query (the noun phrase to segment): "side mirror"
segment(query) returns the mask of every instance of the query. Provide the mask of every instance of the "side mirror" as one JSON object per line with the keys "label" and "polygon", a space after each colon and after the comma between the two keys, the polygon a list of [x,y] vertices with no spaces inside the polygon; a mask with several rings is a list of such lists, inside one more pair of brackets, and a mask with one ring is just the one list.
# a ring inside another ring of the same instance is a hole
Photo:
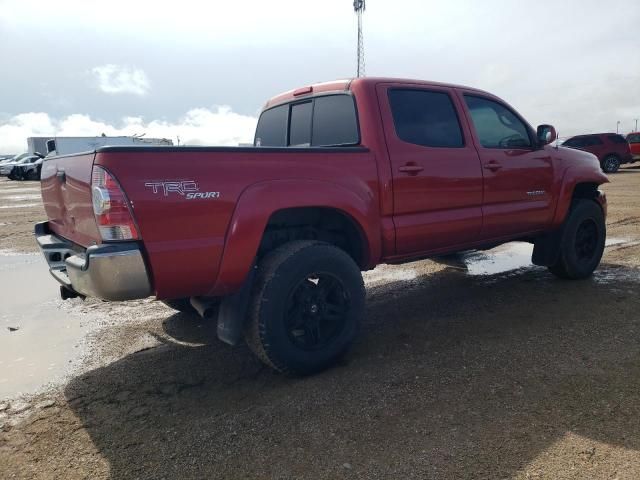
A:
{"label": "side mirror", "polygon": [[542,124],[537,127],[537,136],[538,142],[542,145],[547,145],[551,143],[557,139],[557,134],[555,128],[551,125]]}

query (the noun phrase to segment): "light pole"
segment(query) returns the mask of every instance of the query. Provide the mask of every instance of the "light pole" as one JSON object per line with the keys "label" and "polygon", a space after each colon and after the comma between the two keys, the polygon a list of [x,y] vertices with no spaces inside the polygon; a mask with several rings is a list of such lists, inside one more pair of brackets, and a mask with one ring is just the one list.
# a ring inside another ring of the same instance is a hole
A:
{"label": "light pole", "polygon": [[638,132],[638,120],[636,117],[635,122],[635,128],[634,132]]}
{"label": "light pole", "polygon": [[619,131],[619,127],[621,122],[619,121],[617,121],[616,132],[618,135]]}

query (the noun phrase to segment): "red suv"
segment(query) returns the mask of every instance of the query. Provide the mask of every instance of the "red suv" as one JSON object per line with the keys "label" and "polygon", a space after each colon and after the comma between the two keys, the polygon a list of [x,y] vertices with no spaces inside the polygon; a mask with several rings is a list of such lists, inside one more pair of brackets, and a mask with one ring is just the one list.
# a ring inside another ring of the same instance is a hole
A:
{"label": "red suv", "polygon": [[634,132],[627,135],[626,139],[630,146],[631,154],[632,152],[633,161],[640,161],[640,132]]}
{"label": "red suv", "polygon": [[615,173],[619,168],[621,164],[630,163],[634,162],[631,152],[629,144],[625,138],[621,135],[613,133],[601,133],[597,134],[592,134],[575,136],[568,139],[561,146],[587,151],[597,156],[602,169],[606,173]]}

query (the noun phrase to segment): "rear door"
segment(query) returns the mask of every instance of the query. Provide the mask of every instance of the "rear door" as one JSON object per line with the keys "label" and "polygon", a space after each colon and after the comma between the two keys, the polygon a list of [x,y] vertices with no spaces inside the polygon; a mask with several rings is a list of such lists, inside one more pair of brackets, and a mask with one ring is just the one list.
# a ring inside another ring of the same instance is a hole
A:
{"label": "rear door", "polygon": [[382,115],[384,131],[392,168],[393,190],[393,218],[396,231],[396,255],[410,255],[449,249],[474,241],[478,238],[482,223],[482,174],[479,158],[465,123],[460,121],[460,104],[450,88],[388,83],[376,86]]}
{"label": "rear door", "polygon": [[469,121],[473,128],[473,136],[482,164],[484,180],[483,225],[481,235],[485,240],[506,238],[543,229],[551,222],[553,200],[552,196],[553,170],[553,163],[550,151],[553,147],[538,147],[533,130],[509,107],[494,97],[485,96],[476,92],[461,92],[460,99],[464,102]]}

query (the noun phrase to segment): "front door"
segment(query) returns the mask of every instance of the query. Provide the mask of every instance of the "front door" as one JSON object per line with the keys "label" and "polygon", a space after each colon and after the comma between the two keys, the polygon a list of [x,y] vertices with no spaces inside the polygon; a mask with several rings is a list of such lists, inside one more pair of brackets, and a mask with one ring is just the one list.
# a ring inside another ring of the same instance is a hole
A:
{"label": "front door", "polygon": [[437,87],[386,84],[378,86],[377,90],[383,121],[385,136],[392,168],[394,209],[393,216],[396,233],[396,255],[408,256],[454,249],[458,245],[463,245],[478,239],[482,223],[482,172],[479,157],[465,122],[460,122],[462,105],[452,90],[444,87]]}
{"label": "front door", "polygon": [[474,129],[473,135],[481,160],[484,178],[483,224],[481,235],[484,240],[501,239],[539,231],[545,229],[551,221],[553,213],[552,183],[553,175],[552,146],[538,147],[535,135],[523,120],[508,107],[496,99],[483,96],[475,92],[462,93],[459,97],[466,105],[469,119]]}

